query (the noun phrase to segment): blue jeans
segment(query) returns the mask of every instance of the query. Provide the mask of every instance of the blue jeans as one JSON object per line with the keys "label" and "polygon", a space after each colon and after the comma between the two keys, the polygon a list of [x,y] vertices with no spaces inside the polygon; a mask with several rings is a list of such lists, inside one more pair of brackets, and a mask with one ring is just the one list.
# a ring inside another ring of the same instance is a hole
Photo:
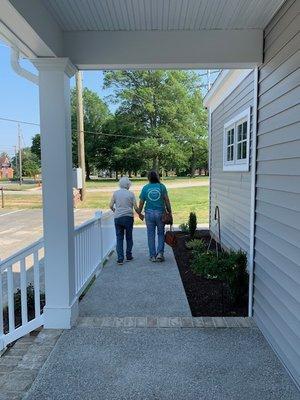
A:
{"label": "blue jeans", "polygon": [[[148,244],[150,257],[156,257],[158,253],[164,254],[164,246],[165,242],[164,237],[165,229],[165,225],[162,220],[163,211],[155,210],[147,210],[145,213],[145,219],[147,228]],[[156,228],[157,230],[157,240],[158,238],[157,249],[156,246]]]}
{"label": "blue jeans", "polygon": [[124,249],[123,245],[124,239],[124,234],[126,234],[126,257],[131,259],[132,255],[133,239],[132,237],[134,218],[129,216],[124,216],[122,217],[117,218],[114,220],[115,224],[116,235],[117,241],[116,248],[118,259],[118,261],[123,261],[124,259]]}

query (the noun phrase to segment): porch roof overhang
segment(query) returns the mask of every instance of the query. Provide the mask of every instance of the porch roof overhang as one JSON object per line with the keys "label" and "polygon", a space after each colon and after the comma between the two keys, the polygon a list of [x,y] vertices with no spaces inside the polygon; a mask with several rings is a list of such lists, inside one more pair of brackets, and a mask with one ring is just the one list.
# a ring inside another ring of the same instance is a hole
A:
{"label": "porch roof overhang", "polygon": [[28,58],[47,57],[68,57],[79,69],[157,68],[251,68],[262,63],[263,29],[284,0],[263,1],[249,0],[247,2],[236,0],[214,2],[210,0],[188,0],[184,2],[175,0],[171,3],[166,0],[149,0],[145,2],[126,0],[120,2],[116,0],[105,1],[75,0],[71,2],[64,0],[2,0],[0,4],[0,34],[16,47]]}
{"label": "porch roof overhang", "polygon": [[218,107],[236,88],[254,69],[233,69],[231,70],[227,69],[223,69],[220,73],[210,89],[205,96],[203,100],[204,106],[212,111]]}

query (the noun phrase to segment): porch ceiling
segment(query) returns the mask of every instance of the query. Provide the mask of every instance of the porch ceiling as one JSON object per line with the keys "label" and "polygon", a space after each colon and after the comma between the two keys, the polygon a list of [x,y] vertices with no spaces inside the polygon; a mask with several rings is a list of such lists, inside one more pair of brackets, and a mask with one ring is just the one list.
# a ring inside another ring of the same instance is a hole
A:
{"label": "porch ceiling", "polygon": [[211,29],[263,29],[281,4],[283,0],[162,0],[60,0],[41,0],[53,16],[63,31],[145,31],[158,30],[163,31],[182,30],[195,31]]}
{"label": "porch ceiling", "polygon": [[108,0],[0,0],[0,34],[17,47],[29,58],[44,57],[69,57],[76,66],[82,69],[155,68],[252,68],[262,62],[263,29],[284,0]]}

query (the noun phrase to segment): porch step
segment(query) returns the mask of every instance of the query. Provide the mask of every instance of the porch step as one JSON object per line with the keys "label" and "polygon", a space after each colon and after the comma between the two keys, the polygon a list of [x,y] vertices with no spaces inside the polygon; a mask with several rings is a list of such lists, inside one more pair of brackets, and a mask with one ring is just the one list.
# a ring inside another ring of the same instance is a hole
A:
{"label": "porch step", "polygon": [[133,317],[79,317],[77,323],[77,327],[117,328],[248,328],[257,327],[253,319],[254,318],[244,317],[168,317],[157,317],[153,316],[141,317]]}
{"label": "porch step", "polygon": [[0,399],[19,400],[23,399],[30,388],[40,370],[55,346],[58,339],[62,333],[62,330],[53,330],[42,329],[39,333],[36,331],[19,339],[11,346],[6,350],[0,358]]}

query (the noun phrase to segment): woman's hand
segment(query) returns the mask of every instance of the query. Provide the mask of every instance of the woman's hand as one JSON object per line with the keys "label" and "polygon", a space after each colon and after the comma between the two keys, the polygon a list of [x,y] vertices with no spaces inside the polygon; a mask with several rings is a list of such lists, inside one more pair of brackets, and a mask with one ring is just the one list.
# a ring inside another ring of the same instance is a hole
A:
{"label": "woman's hand", "polygon": [[139,219],[142,221],[144,221],[144,215],[141,213],[137,214],[139,215]]}

